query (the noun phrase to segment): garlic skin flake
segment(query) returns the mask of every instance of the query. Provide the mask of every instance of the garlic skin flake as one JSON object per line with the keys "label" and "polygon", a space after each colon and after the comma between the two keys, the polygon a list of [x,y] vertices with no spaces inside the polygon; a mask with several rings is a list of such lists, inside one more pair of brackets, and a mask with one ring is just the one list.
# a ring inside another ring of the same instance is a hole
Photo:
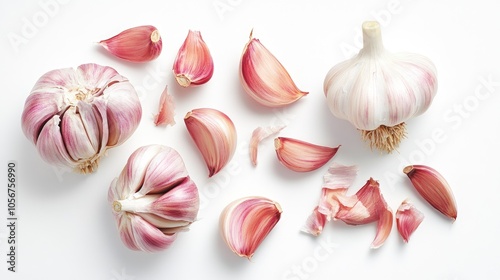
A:
{"label": "garlic skin flake", "polygon": [[269,107],[281,107],[293,103],[302,97],[308,94],[308,92],[304,92],[298,89],[289,74],[284,67],[270,51],[257,39],[252,37],[252,31],[248,42],[244,48],[239,67],[240,73],[240,81],[246,93],[261,105]]}
{"label": "garlic skin flake", "polygon": [[356,166],[346,166],[334,163],[328,170],[324,177],[324,181],[320,200],[317,206],[309,217],[304,226],[303,231],[316,236],[320,234],[325,223],[331,220],[340,220],[349,225],[360,225],[377,222],[377,230],[376,235],[370,247],[376,249],[383,245],[392,230],[393,220],[393,216],[392,211],[386,202],[381,193],[378,182],[371,178],[367,181],[365,185],[353,195],[347,195],[348,189],[353,182],[356,176],[358,171]]}
{"label": "garlic skin flake", "polygon": [[136,92],[131,83],[112,68],[95,64],[84,64],[75,69],[69,68],[50,71],[39,78],[26,100],[21,119],[24,134],[36,147],[43,160],[52,165],[84,174],[93,172],[97,169],[101,156],[105,154],[107,149],[121,145],[131,136],[138,126],[142,116],[142,108]]}
{"label": "garlic skin flake", "polygon": [[457,208],[454,196],[450,186],[443,176],[438,171],[431,167],[423,165],[411,165],[404,168],[403,171],[408,177],[414,187],[421,196],[432,206],[444,215],[454,220],[457,218]]}
{"label": "garlic skin flake", "polygon": [[237,138],[236,129],[231,119],[225,114],[218,110],[210,108],[199,108],[190,111],[185,115],[184,120],[187,130],[201,153],[207,166],[209,173],[208,177],[211,177],[220,171],[230,160],[234,154],[236,147]]}
{"label": "garlic skin flake", "polygon": [[252,133],[252,134],[249,147],[249,152],[252,165],[255,166],[257,165],[257,160],[258,146],[261,141],[279,132],[287,126],[284,125],[278,125],[280,126],[261,127],[257,127]]}
{"label": "garlic skin flake", "polygon": [[173,67],[173,71],[176,80],[181,87],[186,87],[205,84],[212,78],[214,70],[214,63],[208,47],[201,35],[200,31],[195,31],[189,30],[188,34],[183,44],[179,50],[175,59]]}
{"label": "garlic skin flake", "polygon": [[410,237],[413,233],[418,227],[421,223],[423,221],[424,217],[423,213],[416,209],[414,205],[406,199],[401,204],[398,208],[396,214],[396,222],[398,231],[403,239],[404,243],[408,243]]}
{"label": "garlic skin flake", "polygon": [[165,126],[169,125],[173,126],[176,123],[174,118],[175,112],[175,103],[172,95],[168,94],[168,84],[164,89],[160,97],[158,112],[154,117],[154,122],[155,126]]}
{"label": "garlic skin flake", "polygon": [[190,178],[180,155],[172,148],[160,145],[150,145],[141,147],[130,156],[120,175],[112,181],[108,191],[108,201],[112,206],[113,212],[122,241],[129,249],[150,252],[157,252],[168,248],[176,238],[178,232],[186,230],[196,219],[199,207],[199,197],[198,190],[195,184]]}
{"label": "garlic skin flake", "polygon": [[335,117],[349,121],[362,132],[363,139],[369,142],[371,147],[389,153],[396,149],[401,141],[406,136],[405,122],[412,118],[425,112],[430,106],[438,88],[436,69],[434,65],[428,58],[418,54],[408,53],[392,53],[385,50],[382,42],[381,31],[379,23],[374,21],[363,22],[362,28],[363,34],[363,46],[358,55],[334,66],[327,74],[324,81],[324,91],[329,109]]}
{"label": "garlic skin flake", "polygon": [[327,163],[336,153],[340,146],[334,147],[336,148],[317,145],[296,139],[284,137],[276,137],[274,143],[277,157],[282,164],[289,169],[298,172],[309,172],[318,169]]}
{"label": "garlic skin flake", "polygon": [[223,239],[230,249],[239,256],[251,259],[255,251],[279,221],[281,217],[282,210],[280,205],[276,202],[264,197],[254,196],[250,196],[235,200],[226,206],[221,213],[219,221],[220,231]]}
{"label": "garlic skin flake", "polygon": [[100,45],[116,57],[132,62],[147,62],[155,59],[160,55],[162,48],[162,40],[159,32],[154,26],[148,25],[143,26],[138,26],[125,30],[110,38],[99,42]]}

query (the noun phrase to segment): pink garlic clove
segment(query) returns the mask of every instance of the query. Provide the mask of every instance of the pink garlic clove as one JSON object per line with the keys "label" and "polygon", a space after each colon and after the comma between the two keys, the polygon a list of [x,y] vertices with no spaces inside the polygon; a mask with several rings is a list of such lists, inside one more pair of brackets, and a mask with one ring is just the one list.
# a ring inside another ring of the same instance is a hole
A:
{"label": "pink garlic clove", "polygon": [[189,30],[188,34],[183,44],[179,50],[175,59],[173,67],[173,72],[178,83],[183,87],[188,87],[192,85],[201,85],[207,83],[211,78],[213,74],[214,68],[213,60],[207,45],[202,38],[200,31],[193,31]]}
{"label": "pink garlic clove", "polygon": [[99,42],[103,47],[116,57],[132,62],[145,62],[150,61],[156,58],[160,55],[162,48],[162,40],[159,31],[154,26],[148,25],[131,28],[123,31],[116,35],[108,39]]}
{"label": "pink garlic clove", "polygon": [[409,202],[408,200],[404,200],[401,204],[397,210],[396,215],[396,222],[398,231],[406,244],[408,242],[410,237],[413,233],[418,227],[421,223],[423,221],[424,217],[423,213],[416,209],[414,205]]}
{"label": "pink garlic clove", "polygon": [[312,144],[307,142],[295,139],[283,137],[277,137],[274,142],[277,156],[279,161],[286,167],[291,170],[298,172],[307,172],[315,170],[321,167],[329,161],[336,153],[340,146],[334,148]]}
{"label": "pink garlic clove", "polygon": [[201,153],[207,166],[209,173],[208,177],[211,177],[220,171],[231,159],[235,151],[237,138],[235,126],[231,119],[224,113],[215,109],[207,108],[199,108],[191,111],[186,114],[184,120],[187,130]]}
{"label": "pink garlic clove", "polygon": [[243,87],[247,94],[260,104],[269,107],[280,107],[293,103],[308,93],[299,90],[284,67],[270,51],[262,45],[258,39],[252,38],[252,32],[250,38],[244,49],[240,62],[240,80]]}
{"label": "pink garlic clove", "polygon": [[220,230],[222,237],[230,249],[239,256],[251,259],[256,250],[278,222],[281,216],[282,210],[279,204],[276,202],[264,197],[251,196],[238,199],[227,205],[221,213],[219,221]]}
{"label": "pink garlic clove", "polygon": [[452,191],[448,183],[440,173],[431,167],[423,165],[411,165],[404,168],[403,172],[408,176],[412,184],[420,195],[432,206],[440,212],[451,219],[456,220],[457,214],[457,209],[455,199]]}

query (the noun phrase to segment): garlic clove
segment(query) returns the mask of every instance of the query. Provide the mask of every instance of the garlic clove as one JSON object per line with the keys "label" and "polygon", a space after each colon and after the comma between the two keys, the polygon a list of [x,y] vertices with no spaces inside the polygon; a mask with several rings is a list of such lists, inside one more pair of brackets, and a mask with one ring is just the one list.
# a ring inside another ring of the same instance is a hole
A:
{"label": "garlic clove", "polygon": [[432,61],[422,55],[403,53],[394,54],[386,51],[383,45],[380,26],[378,22],[369,21],[362,24],[363,39],[363,47],[357,55],[350,59],[337,64],[327,73],[324,82],[324,90],[327,100],[327,105],[334,116],[347,120],[361,131],[363,139],[369,142],[371,147],[389,153],[396,149],[406,134],[405,122],[427,110],[437,92],[437,71]]}
{"label": "garlic clove", "polygon": [[213,74],[214,68],[213,60],[208,47],[201,35],[200,31],[195,31],[189,30],[188,34],[183,44],[179,50],[175,59],[173,67],[173,70],[177,83],[183,87],[187,87],[191,85],[201,85],[207,83],[211,78]]}
{"label": "garlic clove", "polygon": [[174,101],[173,96],[169,94],[167,89],[168,87],[169,86],[165,86],[165,88],[162,93],[160,97],[158,113],[154,116],[154,124],[157,126],[163,126],[170,125],[172,126],[176,123],[174,119],[174,115],[175,105]]}
{"label": "garlic clove", "polygon": [[249,151],[252,164],[255,166],[257,165],[257,160],[258,146],[261,141],[279,132],[286,127],[285,125],[281,125],[279,126],[261,127],[256,128],[252,133],[252,134],[249,147]]}
{"label": "garlic clove", "polygon": [[310,234],[315,236],[319,236],[324,228],[327,221],[327,215],[323,214],[318,211],[319,207],[317,205],[313,211],[306,221],[305,225],[303,226],[302,231]]}
{"label": "garlic clove", "polygon": [[278,222],[281,216],[282,210],[279,204],[276,202],[264,197],[251,196],[238,199],[232,202],[225,207],[221,213],[219,221],[220,231],[223,239],[230,249],[239,256],[251,259],[256,250]]}
{"label": "garlic clove", "polygon": [[283,165],[291,170],[298,172],[307,172],[315,170],[321,167],[329,161],[336,153],[340,146],[334,148],[330,147],[316,145],[303,141],[291,138],[281,137],[276,137],[274,143],[276,152],[278,159]]}
{"label": "garlic clove", "polygon": [[181,220],[183,221],[194,222],[198,213],[199,203],[199,196],[197,188],[194,182],[188,177],[179,184],[164,194],[153,202],[150,207],[150,212],[164,218],[177,221]]}
{"label": "garlic clove", "polygon": [[436,170],[428,166],[422,165],[411,165],[404,168],[403,171],[409,178],[412,184],[420,195],[432,206],[440,212],[451,219],[456,220],[457,216],[457,209],[455,199],[452,191],[448,183],[442,175]]}
{"label": "garlic clove", "polygon": [[31,98],[26,99],[25,108],[22,117],[22,125],[23,131],[26,136],[32,143],[36,145],[41,130],[46,122],[63,109],[64,105],[64,90],[59,88],[54,88],[46,89],[40,88],[40,90],[34,90],[31,94]]}
{"label": "garlic clove", "polygon": [[162,48],[162,40],[159,31],[154,26],[148,25],[143,26],[139,26],[127,29],[108,39],[100,41],[99,44],[115,56],[122,59],[133,62],[145,62],[150,61],[156,58],[160,55]]}
{"label": "garlic clove", "polygon": [[[78,168],[78,163],[73,160],[69,154],[65,146],[62,136],[60,132],[60,126],[61,120],[59,115],[55,115],[48,121],[44,125],[38,136],[37,143],[37,148],[42,158],[48,163],[55,166],[62,168],[69,168],[73,169]],[[97,165],[97,163],[84,167],[92,170]]]}
{"label": "garlic clove", "polygon": [[[63,140],[66,146],[68,153],[74,161],[78,161],[83,158],[89,158],[96,154],[98,147],[93,146],[88,134],[86,128],[82,122],[82,118],[77,112],[77,107],[71,107],[64,113],[61,125],[61,130],[63,133]],[[94,139],[96,143],[98,139]]]}
{"label": "garlic clove", "polygon": [[379,220],[378,218],[377,225],[377,232],[375,237],[371,245],[371,249],[376,249],[383,245],[386,240],[390,234],[392,229],[393,221],[393,215],[392,210],[388,207],[386,207],[386,209],[380,213]]}
{"label": "garlic clove", "polygon": [[260,104],[269,107],[281,107],[292,103],[309,93],[298,89],[287,71],[272,53],[257,39],[253,38],[251,32],[250,38],[244,49],[240,62],[240,80],[243,87],[247,94]]}
{"label": "garlic clove", "polygon": [[156,252],[167,248],[174,242],[176,238],[176,234],[165,234],[158,228],[152,225],[137,215],[129,215],[130,222],[130,226],[132,235],[133,246],[129,246],[130,249],[138,248],[140,250],[147,252]]}
{"label": "garlic clove", "polygon": [[[108,121],[109,133],[108,146],[112,147],[122,144],[130,137],[137,127],[142,117],[142,108],[137,94],[132,95],[130,94],[118,94],[122,92],[126,92],[135,91],[134,87],[129,83],[124,83],[116,82],[108,85],[103,91],[104,97],[107,97],[106,117]],[[108,92],[112,92],[114,94],[108,94]]]}
{"label": "garlic clove", "polygon": [[418,227],[421,223],[423,221],[424,217],[423,213],[416,209],[414,205],[409,202],[408,200],[404,200],[398,208],[396,214],[396,222],[398,231],[406,244],[408,242],[410,237],[413,233]]}
{"label": "garlic clove", "polygon": [[164,193],[183,183],[184,180],[188,179],[188,173],[183,161],[178,152],[173,149],[164,149],[157,152],[153,158],[149,162],[143,178],[142,186],[139,191],[138,190],[134,197],[138,197],[143,195],[152,194]]}
{"label": "garlic clove", "polygon": [[[148,168],[143,167],[148,167],[154,157],[161,152],[167,149],[165,146],[159,145],[142,146],[135,151],[134,151],[128,159],[126,164],[127,168],[123,170],[119,176],[110,188],[110,191],[114,192],[113,196],[122,199],[127,198],[132,193],[134,194],[143,188],[143,184]],[[142,195],[146,194],[153,188],[150,187],[142,191]]]}
{"label": "garlic clove", "polygon": [[190,222],[182,220],[173,220],[164,218],[154,214],[148,213],[135,213],[139,216],[152,225],[160,229],[167,228],[174,228],[176,229],[182,227],[189,226]]}
{"label": "garlic clove", "polygon": [[185,125],[190,135],[203,157],[209,172],[209,177],[211,177],[220,171],[231,159],[235,151],[237,138],[235,126],[231,119],[224,113],[215,109],[207,108],[198,108],[187,113],[184,118]]}

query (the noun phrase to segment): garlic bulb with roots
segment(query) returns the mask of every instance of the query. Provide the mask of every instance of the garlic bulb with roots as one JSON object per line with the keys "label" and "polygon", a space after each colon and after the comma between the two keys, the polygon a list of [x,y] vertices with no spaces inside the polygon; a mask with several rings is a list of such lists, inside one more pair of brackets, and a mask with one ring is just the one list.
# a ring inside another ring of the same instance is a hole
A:
{"label": "garlic bulb with roots", "polygon": [[324,90],[329,108],[333,115],[341,119],[346,119],[362,132],[363,139],[369,141],[371,147],[382,151],[391,152],[396,149],[401,141],[406,136],[405,122],[412,118],[425,112],[429,107],[437,91],[437,85],[436,68],[430,60],[422,55],[410,53],[392,53],[384,49],[381,36],[381,31],[379,23],[374,21],[363,22],[362,28],[363,36],[363,47],[357,55],[350,59],[336,65],[328,72],[324,81]]}
{"label": "garlic bulb with roots", "polygon": [[82,173],[91,173],[97,169],[100,157],[106,152],[108,148],[115,147],[125,142],[136,129],[141,119],[142,113],[141,105],[135,89],[129,81],[112,68],[95,64],[83,64],[76,69],[70,68],[54,70],[43,75],[36,83],[26,101],[22,115],[22,128],[25,135],[36,147],[43,160],[54,166]]}

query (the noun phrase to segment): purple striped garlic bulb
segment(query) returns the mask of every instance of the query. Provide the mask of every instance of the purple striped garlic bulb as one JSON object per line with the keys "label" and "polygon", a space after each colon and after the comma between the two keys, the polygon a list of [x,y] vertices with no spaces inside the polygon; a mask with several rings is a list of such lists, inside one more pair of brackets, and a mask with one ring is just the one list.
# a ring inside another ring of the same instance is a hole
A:
{"label": "purple striped garlic bulb", "polygon": [[189,176],[180,154],[172,148],[160,145],[149,145],[137,149],[129,158],[121,174],[112,181],[108,193],[108,200],[111,204],[121,239],[129,249],[150,252],[155,252],[163,250],[169,247],[177,237],[177,233],[188,229],[189,225],[195,221],[199,207],[199,196],[197,187]]}
{"label": "purple striped garlic bulb", "polygon": [[326,96],[328,106],[333,115],[350,122],[361,131],[363,139],[369,142],[371,147],[389,153],[396,149],[401,141],[406,136],[405,122],[412,118],[425,112],[430,106],[438,88],[436,69],[433,63],[427,57],[412,53],[391,53],[384,48],[382,41],[380,26],[378,22],[371,21],[362,23],[363,47],[357,55],[334,66],[327,74],[324,81],[324,92]]}
{"label": "purple striped garlic bulb", "polygon": [[35,146],[43,160],[54,166],[82,173],[92,173],[97,169],[100,158],[110,148],[115,147],[125,142],[136,129],[141,119],[142,113],[141,105],[135,89],[129,81],[112,68],[95,64],[82,64],[77,69],[69,68],[54,70],[46,73],[37,81],[26,101],[22,115],[22,128],[25,135]]}

